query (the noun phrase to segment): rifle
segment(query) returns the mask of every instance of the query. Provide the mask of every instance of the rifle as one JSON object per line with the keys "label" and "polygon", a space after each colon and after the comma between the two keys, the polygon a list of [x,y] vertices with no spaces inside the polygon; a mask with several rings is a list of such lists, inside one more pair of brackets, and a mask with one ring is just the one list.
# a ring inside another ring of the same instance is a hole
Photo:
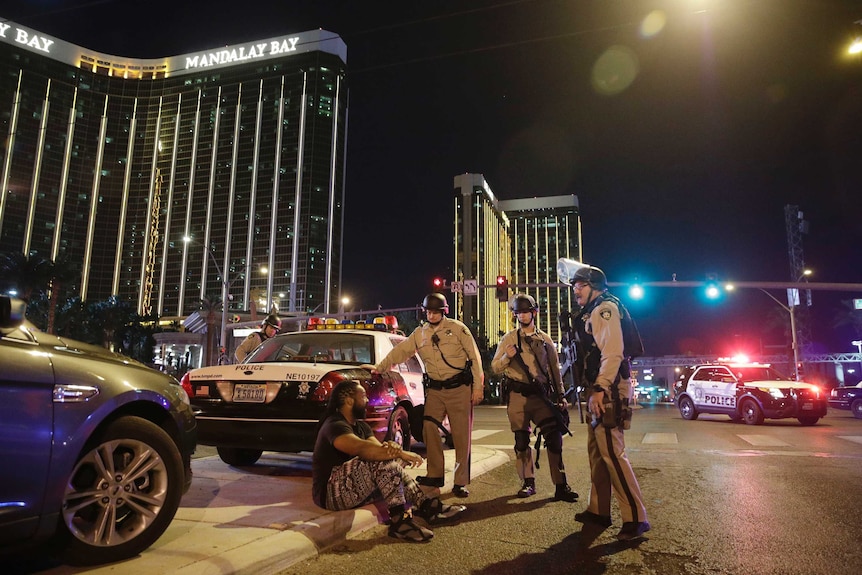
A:
{"label": "rifle", "polygon": [[[569,423],[568,412],[559,404],[552,402],[549,396],[549,390],[532,376],[521,355],[520,349],[518,350],[513,358],[524,371],[528,378],[530,384],[536,387],[539,393],[538,394],[543,402],[550,407],[555,420],[561,431],[566,433],[570,436],[573,436],[568,427]],[[535,465],[538,470],[539,465],[541,442],[541,434],[537,434],[536,442],[534,446],[536,451]],[[552,385],[549,380],[548,385]]]}
{"label": "rifle", "polygon": [[576,403],[578,409],[580,423],[585,423],[584,407],[582,401],[582,390],[579,385],[579,378],[576,370],[577,348],[571,336],[571,313],[568,311],[562,311],[558,317],[561,333],[562,334],[560,343],[564,358],[564,363],[562,363],[560,369],[565,390],[564,397],[568,397],[569,403]]}

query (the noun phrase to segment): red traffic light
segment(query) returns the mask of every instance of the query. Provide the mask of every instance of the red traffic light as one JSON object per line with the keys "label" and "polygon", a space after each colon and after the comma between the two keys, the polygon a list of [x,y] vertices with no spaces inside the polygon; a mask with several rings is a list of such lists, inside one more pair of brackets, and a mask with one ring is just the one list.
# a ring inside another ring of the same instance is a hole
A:
{"label": "red traffic light", "polygon": [[442,278],[434,278],[432,284],[433,282],[433,287],[435,291],[440,291],[446,288],[446,280]]}
{"label": "red traffic light", "polygon": [[506,276],[498,275],[496,283],[496,296],[499,302],[504,302],[508,301],[508,282]]}

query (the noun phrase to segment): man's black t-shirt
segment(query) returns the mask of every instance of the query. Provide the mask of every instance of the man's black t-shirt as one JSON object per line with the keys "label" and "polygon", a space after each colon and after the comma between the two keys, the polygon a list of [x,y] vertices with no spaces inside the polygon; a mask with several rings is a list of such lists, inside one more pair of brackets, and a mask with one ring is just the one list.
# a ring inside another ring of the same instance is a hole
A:
{"label": "man's black t-shirt", "polygon": [[333,444],[336,438],[345,434],[352,433],[363,439],[369,439],[373,434],[369,425],[363,421],[356,421],[352,427],[339,412],[326,418],[318,433],[314,449],[312,463],[312,497],[316,505],[325,509],[327,483],[333,468],[344,463],[353,457],[336,449]]}

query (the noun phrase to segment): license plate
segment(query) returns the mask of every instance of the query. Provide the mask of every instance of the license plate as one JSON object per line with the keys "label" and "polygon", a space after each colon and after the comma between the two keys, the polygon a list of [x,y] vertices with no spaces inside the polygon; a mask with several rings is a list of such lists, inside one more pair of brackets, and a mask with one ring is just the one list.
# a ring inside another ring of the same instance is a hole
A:
{"label": "license plate", "polygon": [[261,403],[265,401],[266,393],[266,384],[236,384],[234,387],[233,402],[246,402]]}
{"label": "license plate", "polygon": [[805,410],[813,410],[814,407],[813,404],[814,403],[808,402],[802,404],[802,409]]}

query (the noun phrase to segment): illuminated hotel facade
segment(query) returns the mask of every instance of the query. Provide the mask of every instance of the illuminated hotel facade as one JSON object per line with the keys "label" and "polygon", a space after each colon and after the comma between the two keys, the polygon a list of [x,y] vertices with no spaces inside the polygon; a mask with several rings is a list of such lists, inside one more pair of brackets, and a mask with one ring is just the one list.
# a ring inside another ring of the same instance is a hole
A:
{"label": "illuminated hotel facade", "polygon": [[539,307],[539,326],[556,341],[561,340],[557,314],[562,310],[570,310],[573,302],[570,290],[557,286],[556,263],[561,256],[581,260],[580,216],[577,196],[571,195],[499,200],[481,174],[466,173],[454,178],[455,226],[455,280],[464,285],[466,279],[474,280],[479,287],[475,294],[455,293],[457,316],[470,326],[479,340],[496,347],[501,335],[513,327],[508,302],[497,301],[495,285],[498,274],[508,279],[510,297],[516,293],[526,293],[535,298]]}
{"label": "illuminated hotel facade", "polygon": [[330,310],[340,297],[347,110],[346,46],[336,34],[318,30],[172,57],[139,60],[97,53],[7,21],[0,23],[0,125],[5,143],[0,154],[0,253],[17,252],[66,262],[80,273],[73,291],[86,301],[116,296],[134,303],[139,313],[181,318],[198,309],[201,298],[228,295],[230,314],[275,305],[282,311]]}

